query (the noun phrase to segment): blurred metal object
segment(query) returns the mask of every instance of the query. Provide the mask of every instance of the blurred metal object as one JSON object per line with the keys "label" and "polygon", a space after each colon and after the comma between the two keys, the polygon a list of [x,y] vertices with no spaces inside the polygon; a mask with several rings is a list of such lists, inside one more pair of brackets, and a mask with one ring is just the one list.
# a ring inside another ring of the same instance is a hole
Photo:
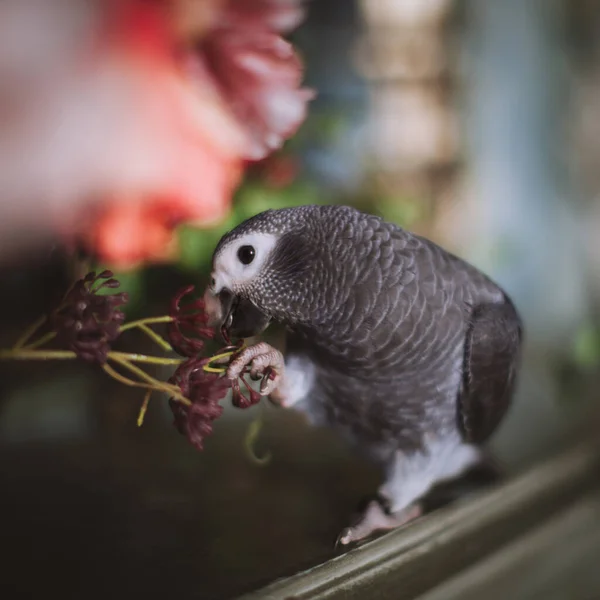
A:
{"label": "blurred metal object", "polygon": [[416,201],[433,205],[455,180],[461,145],[457,116],[453,103],[454,62],[449,39],[449,21],[455,6],[454,0],[361,0],[360,5],[366,29],[365,33],[357,46],[357,67],[370,84],[370,123],[371,145],[368,150],[374,182],[386,195],[415,197]]}
{"label": "blurred metal object", "polygon": [[584,230],[590,278],[589,287],[596,303],[600,298],[600,44],[600,3],[588,0],[565,0],[565,18],[569,43],[569,62],[573,87],[570,102],[568,117],[569,128],[568,133],[569,164],[582,196],[580,209],[585,217]]}
{"label": "blurred metal object", "polygon": [[577,327],[587,317],[588,307],[587,277],[582,240],[583,221],[577,210],[579,191],[568,168],[569,154],[566,137],[571,79],[565,57],[566,50],[564,1],[554,0],[540,4],[532,0],[474,0],[468,3],[465,57],[469,77],[464,109],[468,169],[463,198],[444,219],[444,226],[457,251],[494,276],[512,296],[524,315],[529,343],[544,347],[544,353],[568,354]]}

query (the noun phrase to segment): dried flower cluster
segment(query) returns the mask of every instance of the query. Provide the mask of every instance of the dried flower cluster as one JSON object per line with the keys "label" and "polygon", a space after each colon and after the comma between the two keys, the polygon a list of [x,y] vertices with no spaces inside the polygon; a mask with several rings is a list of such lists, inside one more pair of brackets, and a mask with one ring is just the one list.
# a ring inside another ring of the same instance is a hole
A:
{"label": "dried flower cluster", "polygon": [[192,402],[191,406],[187,407],[173,399],[168,400],[175,419],[174,423],[179,432],[187,437],[191,444],[199,450],[203,449],[204,438],[212,433],[212,422],[222,415],[223,408],[218,402],[225,397],[230,387],[230,381],[226,378],[213,373],[209,373],[204,370],[204,366],[210,361],[206,358],[190,358],[179,367],[169,381],[179,386],[182,392]]}
{"label": "dried flower cluster", "polygon": [[214,329],[208,326],[208,322],[204,310],[204,304],[202,300],[195,300],[185,305],[181,304],[182,299],[194,290],[194,286],[189,286],[179,291],[173,298],[171,302],[169,314],[172,319],[168,326],[168,337],[172,347],[180,355],[186,357],[195,357],[204,350],[205,339],[214,339],[215,335]]}
{"label": "dried flower cluster", "polygon": [[[153,317],[125,323],[125,315],[121,309],[128,301],[127,293],[106,293],[121,286],[109,270],[99,273],[90,273],[75,283],[49,318],[42,318],[26,331],[11,349],[0,350],[0,360],[21,360],[80,359],[101,366],[105,373],[120,382],[130,386],[147,389],[137,424],[142,424],[152,392],[167,393],[177,429],[198,449],[202,449],[204,440],[212,431],[214,421],[224,412],[220,402],[231,389],[233,406],[246,408],[260,402],[261,394],[253,389],[247,379],[250,374],[250,366],[246,367],[237,379],[230,379],[226,374],[228,365],[244,347],[243,341],[227,346],[211,357],[205,355],[205,342],[216,337],[215,329],[209,327],[203,300],[182,301],[195,290],[193,286],[185,287],[174,296],[167,316]],[[164,350],[177,352],[182,358],[170,358],[133,353],[117,352],[110,347],[123,332],[135,328],[147,335]],[[175,372],[167,382],[157,379],[139,367],[139,363],[177,366]],[[168,342],[153,330],[151,326],[168,323]],[[43,325],[50,325],[50,330],[33,340]],[[61,349],[47,348],[49,342],[59,342]],[[275,373],[271,369],[263,374],[263,378],[275,377]]]}
{"label": "dried flower cluster", "polygon": [[76,282],[65,297],[61,305],[52,317],[52,323],[56,333],[57,340],[83,360],[102,365],[106,363],[112,344],[120,334],[120,328],[125,319],[125,314],[118,308],[128,302],[127,293],[99,294],[102,289],[117,289],[120,285],[111,272],[107,270],[97,275],[93,272]]}
{"label": "dried flower cluster", "polygon": [[[202,356],[205,340],[214,339],[215,335],[214,329],[208,327],[203,300],[195,300],[185,305],[181,304],[183,298],[195,290],[192,285],[183,289],[175,295],[171,304],[170,315],[173,320],[169,325],[168,338],[175,351],[187,359],[180,365],[169,382],[178,386],[182,394],[191,401],[191,406],[185,406],[173,399],[169,403],[175,418],[175,426],[198,449],[203,449],[203,439],[212,432],[212,422],[222,414],[223,409],[219,403],[231,389],[233,405],[239,408],[247,408],[259,402],[262,396],[251,387],[246,378],[250,368],[244,370],[238,380],[232,380],[220,373],[206,370],[216,358],[231,360],[242,347],[241,343],[237,345],[224,347],[213,358]],[[264,376],[273,377],[274,373],[268,372]],[[246,391],[242,392],[241,383]]]}

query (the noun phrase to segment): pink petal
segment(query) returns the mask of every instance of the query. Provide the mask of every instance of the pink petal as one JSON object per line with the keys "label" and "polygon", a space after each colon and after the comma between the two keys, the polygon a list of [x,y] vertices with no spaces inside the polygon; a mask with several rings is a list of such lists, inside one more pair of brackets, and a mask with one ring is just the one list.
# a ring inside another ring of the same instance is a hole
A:
{"label": "pink petal", "polygon": [[302,22],[305,12],[302,6],[303,2],[299,0],[227,0],[220,18],[220,27],[234,28],[242,31],[250,29],[267,30],[280,33],[287,33],[293,30]]}
{"label": "pink petal", "polygon": [[207,68],[213,76],[216,85],[239,122],[246,130],[248,142],[244,157],[253,160],[261,159],[282,146],[284,141],[293,135],[306,117],[307,104],[315,96],[311,90],[299,88],[303,72],[301,62],[291,45],[275,33],[256,29],[234,30],[220,28],[213,31],[202,43],[203,56]]}

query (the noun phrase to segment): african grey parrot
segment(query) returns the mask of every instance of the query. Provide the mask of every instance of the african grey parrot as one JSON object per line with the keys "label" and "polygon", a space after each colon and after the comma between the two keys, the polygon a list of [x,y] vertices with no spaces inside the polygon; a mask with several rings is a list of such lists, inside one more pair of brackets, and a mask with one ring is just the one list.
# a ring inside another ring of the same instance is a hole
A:
{"label": "african grey parrot", "polygon": [[256,376],[273,366],[276,379],[263,378],[262,391],[280,405],[303,411],[313,423],[333,427],[384,467],[385,481],[357,523],[343,531],[338,541],[345,544],[368,537],[373,531],[397,527],[421,514],[420,499],[437,483],[459,475],[482,459],[482,446],[498,426],[510,404],[520,360],[522,324],[515,307],[503,290],[472,266],[429,241],[376,217],[345,206],[305,206],[262,212],[224,235],[214,251],[211,280],[204,296],[210,319],[232,337],[248,337],[259,334],[273,321],[284,325],[287,331],[285,356],[264,342],[246,348],[228,368],[227,376],[234,379],[248,363]]}

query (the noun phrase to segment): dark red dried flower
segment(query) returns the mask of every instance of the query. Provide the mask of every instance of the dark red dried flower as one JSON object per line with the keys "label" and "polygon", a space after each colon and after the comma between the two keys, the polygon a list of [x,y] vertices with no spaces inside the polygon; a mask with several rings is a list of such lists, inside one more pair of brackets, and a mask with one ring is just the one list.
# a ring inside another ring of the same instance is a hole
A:
{"label": "dark red dried flower", "polygon": [[[250,366],[246,367],[238,379],[232,381],[223,374],[206,372],[204,368],[213,358],[200,356],[206,339],[212,339],[216,336],[214,329],[210,328],[203,301],[198,299],[182,306],[182,298],[194,291],[194,286],[188,286],[177,293],[172,300],[169,314],[173,321],[168,328],[168,335],[170,343],[179,354],[188,358],[177,369],[169,381],[180,389],[182,395],[191,401],[191,406],[187,406],[173,398],[168,401],[175,419],[174,423],[180,433],[186,436],[192,445],[199,450],[203,449],[204,438],[212,433],[213,421],[221,416],[223,409],[219,403],[231,388],[232,394],[232,404],[238,408],[247,408],[259,402],[263,395],[251,388],[246,378],[249,376]],[[230,361],[242,347],[242,342],[236,345],[230,345],[218,351],[219,355],[233,351]],[[270,369],[263,377],[273,378],[276,374]]]}
{"label": "dark red dried flower", "polygon": [[[243,374],[238,380],[231,382],[232,396],[232,402],[235,407],[244,409],[258,403],[262,397],[260,393],[251,388]],[[243,383],[246,389],[246,393],[243,392],[240,384],[240,380]]]}
{"label": "dark red dried flower", "polygon": [[[235,407],[243,409],[247,408],[258,403],[262,397],[260,393],[251,388],[246,378],[249,368],[236,380],[230,380],[226,376],[216,373],[206,372],[203,367],[210,362],[211,358],[190,358],[179,367],[168,382],[178,386],[182,394],[192,402],[192,406],[187,406],[173,398],[168,401],[175,419],[174,424],[180,433],[186,436],[191,444],[199,450],[203,449],[204,438],[211,434],[213,429],[213,421],[221,416],[223,409],[219,403],[231,388],[232,392],[232,403]],[[274,377],[275,373],[269,370],[264,377]],[[242,391],[240,381],[246,389]],[[223,353],[232,348],[224,348]]]}
{"label": "dark red dried flower", "polygon": [[120,334],[120,327],[124,321],[126,315],[118,308],[128,302],[128,295],[124,293],[101,295],[97,292],[103,289],[115,289],[119,287],[119,282],[113,278],[113,273],[107,270],[97,275],[92,272],[76,282],[51,318],[59,341],[85,361],[100,364],[105,363],[112,344]]}
{"label": "dark red dried flower", "polygon": [[180,290],[172,299],[169,314],[173,320],[168,327],[168,338],[175,351],[183,357],[196,357],[204,348],[205,340],[215,338],[215,331],[208,326],[208,318],[205,312],[205,307],[202,299],[195,300],[185,305],[181,304],[183,297],[193,292],[195,288],[191,285]]}
{"label": "dark red dried flower", "polygon": [[218,374],[206,372],[203,367],[209,362],[209,358],[190,358],[179,367],[169,381],[179,387],[183,395],[187,397],[193,404],[189,407],[172,398],[168,401],[175,418],[174,423],[180,433],[186,436],[192,445],[199,450],[203,449],[204,438],[212,433],[213,421],[222,415],[223,409],[219,403],[225,396],[231,387],[231,380]]}

